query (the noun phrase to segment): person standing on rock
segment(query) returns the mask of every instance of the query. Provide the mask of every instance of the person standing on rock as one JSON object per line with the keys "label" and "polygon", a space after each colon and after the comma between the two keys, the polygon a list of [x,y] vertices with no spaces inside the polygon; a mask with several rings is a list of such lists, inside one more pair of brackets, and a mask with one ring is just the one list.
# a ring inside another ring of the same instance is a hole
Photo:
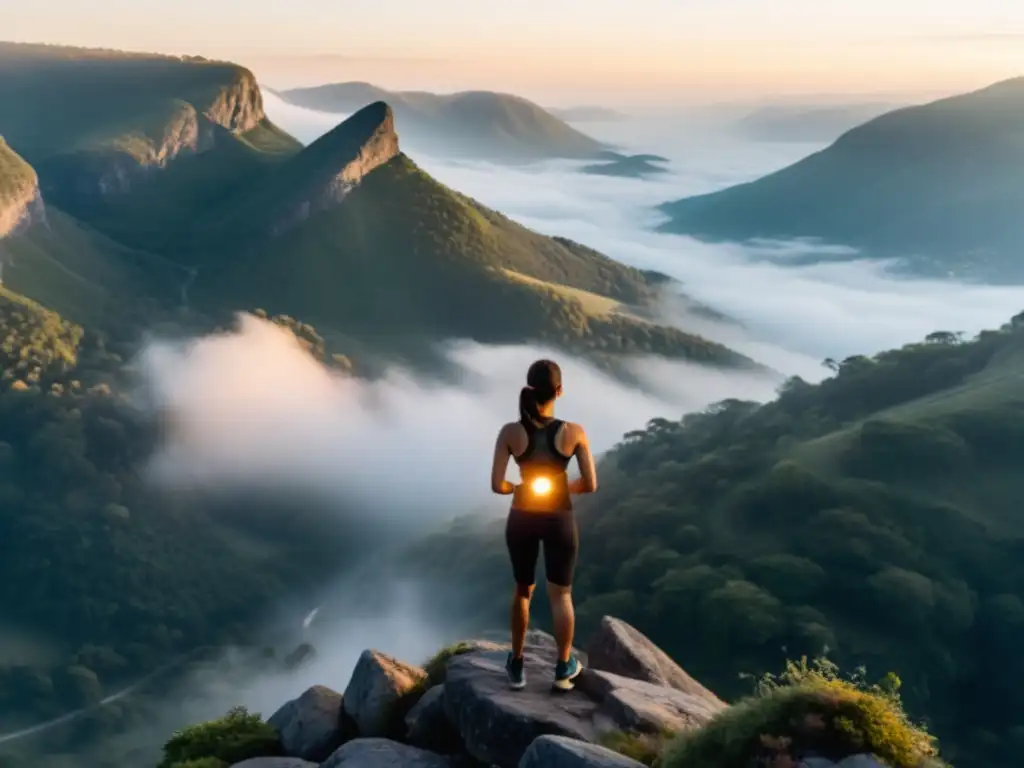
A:
{"label": "person standing on rock", "polygon": [[[575,616],[571,596],[571,587],[578,549],[578,536],[570,494],[591,493],[597,489],[596,469],[585,431],[581,426],[554,418],[555,400],[562,394],[561,369],[552,360],[538,360],[531,365],[527,374],[527,386],[521,390],[519,401],[519,421],[506,424],[499,431],[494,452],[491,483],[494,493],[513,496],[506,527],[506,540],[516,586],[510,612],[512,648],[506,664],[510,687],[521,690],[526,684],[523,654],[540,547],[543,542],[546,577],[559,656],[555,671],[554,688],[570,691],[583,666],[572,653]],[[519,465],[522,483],[514,486],[505,477],[510,457]],[[582,477],[570,482],[567,473],[568,465],[575,456]]]}

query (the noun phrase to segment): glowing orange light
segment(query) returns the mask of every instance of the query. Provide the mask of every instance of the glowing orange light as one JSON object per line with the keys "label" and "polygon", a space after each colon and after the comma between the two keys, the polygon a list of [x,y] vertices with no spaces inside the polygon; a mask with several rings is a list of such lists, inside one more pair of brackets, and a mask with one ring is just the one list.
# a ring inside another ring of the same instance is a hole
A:
{"label": "glowing orange light", "polygon": [[532,492],[538,495],[547,495],[552,489],[552,483],[549,477],[538,477],[533,480],[530,485]]}

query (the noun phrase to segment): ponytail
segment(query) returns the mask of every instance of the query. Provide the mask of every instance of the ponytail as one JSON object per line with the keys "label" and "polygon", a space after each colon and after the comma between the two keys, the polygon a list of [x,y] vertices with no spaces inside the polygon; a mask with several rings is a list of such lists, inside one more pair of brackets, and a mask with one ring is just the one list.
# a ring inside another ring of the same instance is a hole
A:
{"label": "ponytail", "polygon": [[519,400],[519,410],[520,422],[527,431],[531,433],[544,426],[547,419],[540,414],[540,407],[552,401],[557,395],[561,386],[561,372],[557,364],[549,360],[538,360],[530,368],[527,375],[527,385],[521,390]]}
{"label": "ponytail", "polygon": [[520,422],[529,434],[541,426],[542,426],[543,420],[539,412],[538,394],[536,389],[530,386],[526,386],[521,389],[519,400],[519,412]]}

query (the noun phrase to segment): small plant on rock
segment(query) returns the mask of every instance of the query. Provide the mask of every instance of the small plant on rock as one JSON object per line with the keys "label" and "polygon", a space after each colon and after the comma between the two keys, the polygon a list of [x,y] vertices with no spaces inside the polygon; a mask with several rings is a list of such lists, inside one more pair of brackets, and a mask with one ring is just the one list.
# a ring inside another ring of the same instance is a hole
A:
{"label": "small plant on rock", "polygon": [[873,754],[892,768],[919,768],[924,765],[940,765],[935,741],[925,730],[908,719],[899,696],[900,679],[891,673],[878,683],[868,684],[861,669],[847,679],[840,677],[837,667],[825,658],[809,663],[804,657],[798,662],[789,662],[781,675],[767,675],[758,682],[755,695],[724,710],[704,727],[678,736],[658,763],[659,768],[682,768],[695,765],[704,768],[794,768],[804,756],[812,754],[835,760],[854,754]]}
{"label": "small plant on rock", "polygon": [[223,718],[187,727],[177,732],[164,746],[164,758],[157,768],[219,768],[224,764],[230,765],[253,757],[278,756],[282,751],[279,734],[256,713],[250,713],[243,707],[232,708]]}

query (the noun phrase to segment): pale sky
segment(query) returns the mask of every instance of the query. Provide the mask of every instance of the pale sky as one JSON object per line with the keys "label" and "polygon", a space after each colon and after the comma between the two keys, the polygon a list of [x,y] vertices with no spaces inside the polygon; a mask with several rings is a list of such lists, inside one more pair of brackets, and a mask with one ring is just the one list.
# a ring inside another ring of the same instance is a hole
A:
{"label": "pale sky", "polygon": [[670,101],[681,99],[729,99],[780,94],[948,93],[1024,74],[1024,2],[1020,0],[489,0],[93,0],[0,0],[0,38],[225,57],[252,67],[266,85],[282,87],[352,79],[370,80],[386,87],[443,89],[484,88],[514,91],[552,103]]}

